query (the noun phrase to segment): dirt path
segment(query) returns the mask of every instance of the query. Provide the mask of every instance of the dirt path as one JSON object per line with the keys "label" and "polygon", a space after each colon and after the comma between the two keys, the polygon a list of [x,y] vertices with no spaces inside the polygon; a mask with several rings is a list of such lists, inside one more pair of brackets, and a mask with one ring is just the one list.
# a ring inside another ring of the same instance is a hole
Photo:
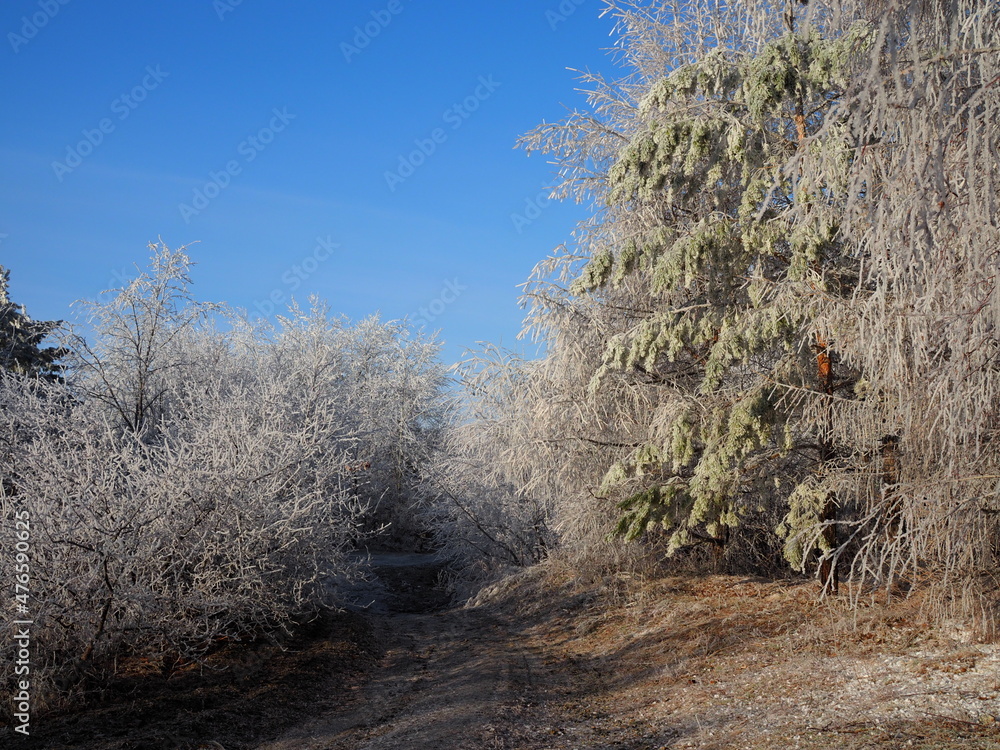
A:
{"label": "dirt path", "polygon": [[993,718],[1000,714],[996,676],[1000,649],[911,642],[920,636],[894,625],[874,627],[867,637],[855,632],[837,639],[810,623],[823,622],[810,586],[724,578],[652,583],[639,599],[599,584],[589,588],[522,577],[505,582],[474,607],[418,613],[416,603],[433,592],[415,560],[387,561],[379,570],[385,589],[372,599],[378,637],[385,647],[381,661],[346,702],[305,718],[277,739],[256,746],[258,750],[452,750],[646,750],[696,748],[763,750],[775,747],[838,750],[869,748],[1000,748],[1000,733]]}
{"label": "dirt path", "polygon": [[376,636],[387,648],[371,680],[357,690],[354,698],[339,707],[302,721],[276,740],[259,745],[257,750],[343,749],[358,750],[400,750],[404,748],[493,748],[528,747],[515,738],[509,721],[520,709],[531,703],[538,676],[547,670],[528,644],[512,636],[510,625],[489,607],[446,609],[428,612],[413,612],[421,608],[434,609],[436,596],[427,561],[414,556],[381,556],[372,560],[379,579],[354,594],[358,601],[372,600],[367,608],[376,618]]}
{"label": "dirt path", "polygon": [[508,697],[512,668],[518,657],[500,648],[481,648],[499,629],[482,613],[462,610],[430,615],[403,614],[388,616],[380,626],[383,638],[391,643],[373,679],[359,690],[359,695],[347,704],[303,722],[276,741],[259,745],[260,750],[294,750],[309,748],[339,748],[355,750],[398,750],[402,748],[478,748],[497,747],[487,742],[489,721]]}
{"label": "dirt path", "polygon": [[371,562],[376,575],[343,593],[353,603],[349,610],[316,623],[315,631],[283,647],[240,647],[215,655],[203,670],[194,665],[171,677],[144,673],[119,679],[105,695],[95,696],[81,708],[43,717],[31,740],[13,746],[49,750],[320,750],[456,750],[660,747],[593,740],[596,715],[589,707],[591,696],[603,695],[611,675],[567,651],[566,644],[552,644],[547,592],[530,589],[542,603],[527,620],[521,617],[521,595],[469,607],[451,607],[436,583],[440,566],[428,555],[377,555]]}
{"label": "dirt path", "polygon": [[576,748],[632,750],[671,747],[680,734],[667,722],[647,721],[634,704],[620,704],[612,697],[633,677],[616,670],[614,660],[595,659],[579,650],[573,640],[577,625],[602,606],[591,595],[549,598],[544,589],[529,585],[524,594],[508,591],[495,598],[486,597],[474,606],[420,612],[420,602],[434,602],[433,576],[429,575],[426,561],[413,557],[397,556],[372,560],[379,578],[353,594],[374,616],[377,640],[386,648],[370,679],[340,705],[305,718],[276,739],[256,746],[256,750],[557,750]]}

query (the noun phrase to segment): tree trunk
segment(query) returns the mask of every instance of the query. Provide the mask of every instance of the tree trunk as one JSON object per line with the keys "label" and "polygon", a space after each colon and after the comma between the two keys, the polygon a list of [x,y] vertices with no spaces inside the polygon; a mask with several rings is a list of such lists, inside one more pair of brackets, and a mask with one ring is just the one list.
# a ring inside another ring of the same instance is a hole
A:
{"label": "tree trunk", "polygon": [[[835,550],[838,544],[837,522],[837,502],[835,494],[831,493],[827,496],[819,521],[824,524],[822,534],[824,545],[828,550]],[[816,337],[817,353],[817,370],[820,384],[825,394],[833,395],[833,369],[827,339],[818,333]],[[839,586],[839,572],[837,563],[825,555],[820,564],[819,577],[822,587],[823,594],[837,594]],[[824,465],[833,458],[833,446],[824,436],[820,441],[820,464]]]}

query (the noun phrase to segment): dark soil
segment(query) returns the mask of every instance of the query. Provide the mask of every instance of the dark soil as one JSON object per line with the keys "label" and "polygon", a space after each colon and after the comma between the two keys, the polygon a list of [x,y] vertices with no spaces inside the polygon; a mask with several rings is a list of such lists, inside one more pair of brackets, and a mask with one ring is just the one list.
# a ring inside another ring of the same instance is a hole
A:
{"label": "dark soil", "polygon": [[0,729],[0,746],[12,750],[42,748],[54,750],[144,750],[197,748],[208,737],[228,750],[256,747],[262,738],[275,736],[305,713],[335,706],[357,688],[380,655],[380,648],[373,636],[371,624],[363,616],[353,613],[328,613],[303,630],[293,642],[281,647],[272,644],[234,645],[210,656],[204,665],[184,668],[167,677],[143,664],[126,665],[122,671],[135,673],[115,680],[102,691],[89,694],[84,705],[66,712],[32,717],[30,738],[23,738],[8,729]]}

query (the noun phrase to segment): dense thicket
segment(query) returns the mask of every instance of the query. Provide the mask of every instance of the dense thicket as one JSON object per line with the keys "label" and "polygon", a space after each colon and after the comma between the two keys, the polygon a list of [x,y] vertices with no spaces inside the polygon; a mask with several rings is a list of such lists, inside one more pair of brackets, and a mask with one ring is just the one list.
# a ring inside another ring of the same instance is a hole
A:
{"label": "dense thicket", "polygon": [[[434,341],[413,335],[401,324],[369,319],[352,325],[315,304],[309,311],[294,308],[274,326],[193,301],[190,294],[189,259],[184,253],[157,246],[149,270],[103,300],[87,304],[93,334],[74,340],[63,382],[0,376],[0,470],[5,478],[0,500],[4,549],[15,549],[15,516],[30,519],[30,600],[32,627],[32,694],[37,706],[112,673],[121,656],[155,659],[167,673],[177,664],[200,656],[219,642],[271,636],[337,602],[337,586],[358,572],[350,552],[380,527],[409,513],[410,488],[441,423],[443,374]],[[9,685],[14,666],[12,642],[0,646],[0,681]]]}
{"label": "dense thicket", "polygon": [[[543,558],[553,550],[597,573],[627,565],[635,550],[721,569],[816,575],[828,594],[847,580],[852,596],[929,585],[940,594],[940,614],[986,615],[998,573],[1000,354],[998,171],[1000,167],[1000,10],[979,0],[774,0],[607,0],[607,12],[617,19],[622,80],[587,75],[588,107],[526,135],[523,146],[549,154],[559,167],[554,195],[588,202],[593,210],[568,248],[540,263],[525,287],[526,331],[545,351],[533,361],[488,346],[460,366],[458,387],[446,390],[435,342],[374,318],[351,325],[315,304],[268,325],[192,299],[186,254],[155,246],[151,270],[87,310],[96,335],[72,340],[65,378],[55,377],[54,351],[36,348],[51,326],[31,323],[6,297],[6,275],[0,275],[0,472],[0,517],[30,514],[35,662],[43,678],[34,695],[56,695],[130,654],[162,659],[165,670],[225,639],[259,637],[335,601],[336,582],[352,575],[349,549],[382,529],[396,545],[430,544],[452,563],[456,591]],[[11,679],[10,644],[0,645],[1,679]],[[15,524],[4,524],[4,548],[12,548]]]}

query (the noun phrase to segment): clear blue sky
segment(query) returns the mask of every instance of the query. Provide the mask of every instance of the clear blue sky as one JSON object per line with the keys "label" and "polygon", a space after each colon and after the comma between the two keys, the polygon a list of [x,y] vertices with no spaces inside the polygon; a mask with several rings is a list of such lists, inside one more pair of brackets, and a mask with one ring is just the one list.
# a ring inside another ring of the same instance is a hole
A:
{"label": "clear blue sky", "polygon": [[516,138],[540,122],[562,119],[566,106],[584,106],[573,68],[611,71],[612,19],[600,17],[600,0],[549,0],[458,4],[425,0],[328,1],[184,0],[168,3],[7,0],[0,9],[0,75],[7,114],[0,123],[0,262],[12,271],[11,295],[36,319],[72,318],[71,301],[95,296],[148,255],[147,243],[161,237],[168,246],[190,245],[197,298],[268,312],[270,297],[319,295],[353,319],[379,311],[387,319],[436,311],[429,327],[441,330],[448,362],[479,339],[513,345],[524,313],[517,306],[518,289],[535,263],[568,238],[584,207],[548,204],[537,219],[518,228],[511,219],[553,179],[546,158],[513,149]]}

